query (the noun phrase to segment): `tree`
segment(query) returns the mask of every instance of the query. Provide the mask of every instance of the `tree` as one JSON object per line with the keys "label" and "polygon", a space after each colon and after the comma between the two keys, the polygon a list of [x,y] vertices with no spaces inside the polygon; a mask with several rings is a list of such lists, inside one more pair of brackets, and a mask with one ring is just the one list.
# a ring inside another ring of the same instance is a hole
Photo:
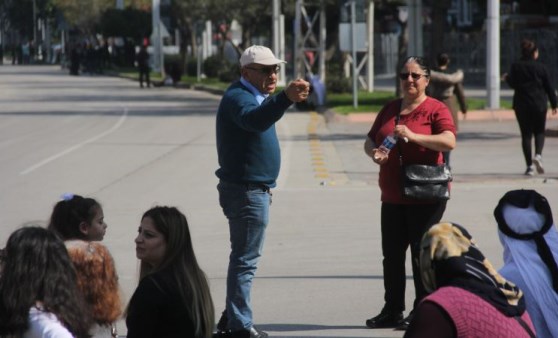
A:
{"label": "tree", "polygon": [[431,42],[428,55],[425,55],[428,59],[431,65],[436,65],[436,59],[438,54],[444,52],[448,52],[444,48],[444,37],[448,29],[447,21],[448,11],[451,5],[451,1],[447,0],[440,0],[436,1],[431,1],[432,19],[431,29],[430,34]]}
{"label": "tree", "polygon": [[185,53],[186,46],[189,44],[192,48],[193,55],[198,55],[197,37],[198,33],[196,28],[198,23],[206,18],[206,9],[207,5],[205,0],[176,0],[171,2],[171,8],[180,30],[183,35],[189,37],[189,43],[184,43],[182,52]]}
{"label": "tree", "polygon": [[152,29],[152,20],[151,13],[147,11],[132,8],[129,7],[123,10],[120,10],[112,8],[105,11],[101,16],[97,31],[107,37],[112,36],[119,36],[133,39],[136,43],[140,43],[143,38],[150,36]]}
{"label": "tree", "polygon": [[[95,33],[95,29],[100,21],[102,14],[106,11],[115,7],[115,0],[50,0],[63,14],[65,19],[72,27],[77,28],[87,35]],[[134,8],[140,8],[146,10],[150,8],[150,0],[128,0],[124,2],[126,6]]]}
{"label": "tree", "polygon": [[0,8],[2,11],[3,24],[9,26],[12,30],[17,32],[20,37],[28,39],[33,38],[33,16],[28,14],[33,12],[33,4],[32,0],[0,0]]}

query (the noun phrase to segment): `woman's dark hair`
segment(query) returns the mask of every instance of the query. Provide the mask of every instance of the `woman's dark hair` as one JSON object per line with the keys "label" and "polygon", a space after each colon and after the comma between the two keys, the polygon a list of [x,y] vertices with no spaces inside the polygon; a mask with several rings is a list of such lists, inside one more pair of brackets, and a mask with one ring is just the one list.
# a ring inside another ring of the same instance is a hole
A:
{"label": "woman's dark hair", "polygon": [[449,64],[450,60],[449,55],[446,53],[439,53],[436,60],[439,67],[447,66]]}
{"label": "woman's dark hair", "polygon": [[155,267],[149,267],[142,262],[140,270],[140,278],[144,277],[150,273],[168,268],[172,273],[183,303],[189,312],[196,331],[196,337],[212,337],[212,333],[214,317],[214,308],[206,275],[199,266],[194,252],[187,219],[176,207],[156,206],[145,212],[141,219],[149,217],[153,222],[157,230],[164,236],[166,243],[166,251],[161,263]]}
{"label": "woman's dark hair", "polygon": [[521,52],[521,59],[526,60],[534,59],[533,58],[534,54],[537,50],[538,49],[534,41],[529,40],[527,39],[523,39],[520,44]]}
{"label": "woman's dark hair", "polygon": [[51,215],[50,222],[48,228],[58,234],[63,240],[78,239],[87,240],[86,236],[80,230],[80,225],[82,222],[91,223],[101,205],[95,200],[91,198],[85,198],[79,195],[73,195],[63,199],[56,204]]}
{"label": "woman's dark hair", "polygon": [[428,63],[425,58],[418,56],[410,56],[404,61],[403,65],[410,63],[416,63],[425,73],[428,77],[430,77],[431,71],[429,66]]}
{"label": "woman's dark hair", "polygon": [[20,228],[12,233],[8,240],[4,253],[2,273],[0,277],[0,336],[22,336],[29,326],[28,319],[30,308],[34,306],[39,302],[44,310],[54,314],[63,325],[76,337],[87,337],[92,322],[89,309],[81,293],[77,288],[76,275],[64,244],[56,234],[46,229],[34,226]]}

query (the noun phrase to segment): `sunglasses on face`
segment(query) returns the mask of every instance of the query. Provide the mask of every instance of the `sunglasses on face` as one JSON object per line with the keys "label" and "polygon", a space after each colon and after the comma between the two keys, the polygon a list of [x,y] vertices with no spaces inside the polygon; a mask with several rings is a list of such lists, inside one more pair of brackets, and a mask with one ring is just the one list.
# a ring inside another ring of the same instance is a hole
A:
{"label": "sunglasses on face", "polygon": [[266,75],[276,74],[279,72],[280,68],[280,66],[270,66],[268,67],[254,68],[250,67],[246,67],[244,68],[249,69],[257,72],[261,74]]}
{"label": "sunglasses on face", "polygon": [[399,78],[402,80],[408,80],[408,77],[411,76],[413,80],[418,80],[422,77],[428,77],[428,75],[411,72],[409,74],[409,72],[407,73],[401,73],[399,74]]}

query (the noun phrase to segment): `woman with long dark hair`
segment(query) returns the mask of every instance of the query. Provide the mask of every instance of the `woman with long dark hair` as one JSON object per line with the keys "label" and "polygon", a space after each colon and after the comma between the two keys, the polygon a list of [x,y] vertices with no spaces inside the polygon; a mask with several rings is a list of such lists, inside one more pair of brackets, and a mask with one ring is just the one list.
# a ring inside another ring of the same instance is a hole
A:
{"label": "woman with long dark hair", "polygon": [[77,285],[75,272],[63,242],[52,232],[46,229],[32,226],[16,230],[9,238],[3,256],[0,280],[0,337],[45,337],[48,331],[48,337],[59,338],[88,337],[88,331],[92,323],[89,310]]}
{"label": "woman with long dark hair", "polygon": [[199,266],[193,248],[188,223],[185,216],[176,207],[157,206],[144,213],[135,241],[137,258],[141,260],[140,275],[140,282],[128,305],[126,323],[128,330],[127,338],[147,337],[160,338],[177,337],[207,338],[212,337],[214,321],[214,308],[206,275]]}

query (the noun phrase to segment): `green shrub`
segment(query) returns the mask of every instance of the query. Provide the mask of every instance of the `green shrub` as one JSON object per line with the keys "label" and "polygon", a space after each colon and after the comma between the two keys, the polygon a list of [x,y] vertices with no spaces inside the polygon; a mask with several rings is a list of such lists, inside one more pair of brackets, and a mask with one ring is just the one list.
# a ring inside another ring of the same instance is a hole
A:
{"label": "green shrub", "polygon": [[204,60],[203,65],[203,71],[206,76],[212,78],[217,78],[221,69],[222,69],[225,64],[226,61],[221,56],[217,55],[212,55]]}
{"label": "green shrub", "polygon": [[186,74],[193,77],[197,76],[197,58],[189,58],[186,65]]}
{"label": "green shrub", "polygon": [[343,53],[338,53],[328,62],[326,70],[326,91],[329,93],[346,93],[351,92],[352,88],[352,82],[350,78],[346,78],[344,72],[342,65],[343,65]]}
{"label": "green shrub", "polygon": [[165,73],[170,75],[174,83],[179,82],[181,77],[184,72],[184,68],[182,59],[181,55],[164,55],[164,63]]}
{"label": "green shrub", "polygon": [[238,64],[234,64],[229,62],[225,62],[222,69],[219,72],[219,80],[223,82],[227,82],[229,83],[239,79],[240,77],[240,72]]}
{"label": "green shrub", "polygon": [[338,75],[329,75],[326,79],[326,87],[328,92],[335,93],[346,93],[351,92],[352,88],[352,86],[351,79]]}

